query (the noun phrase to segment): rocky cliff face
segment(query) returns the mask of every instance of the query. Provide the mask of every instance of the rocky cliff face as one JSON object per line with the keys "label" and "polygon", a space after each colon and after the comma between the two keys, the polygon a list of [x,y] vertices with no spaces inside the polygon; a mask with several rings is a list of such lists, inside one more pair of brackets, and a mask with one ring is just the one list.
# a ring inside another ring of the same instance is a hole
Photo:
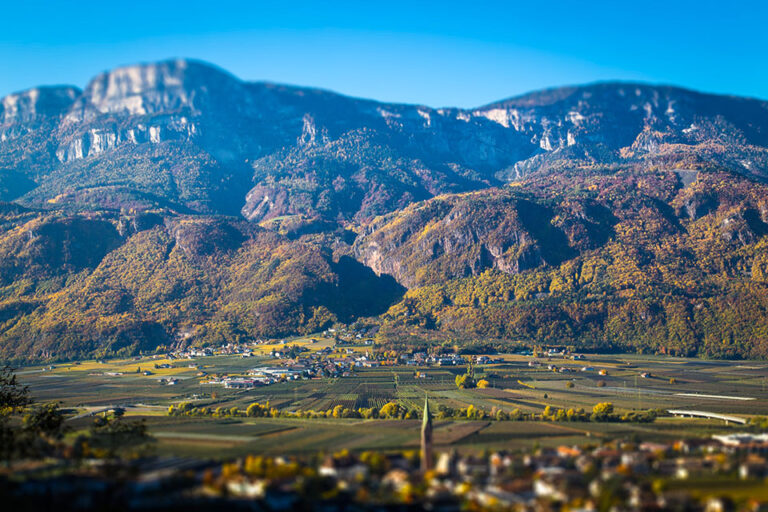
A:
{"label": "rocky cliff face", "polygon": [[624,83],[602,83],[580,87],[569,87],[537,92],[489,105],[473,111],[473,115],[486,117],[526,135],[545,152],[533,160],[518,162],[506,176],[518,177],[543,165],[550,165],[558,158],[579,158],[599,162],[665,159],[681,160],[695,153],[695,159],[727,165],[738,172],[766,180],[768,161],[765,150],[768,145],[768,103],[764,101],[699,93],[674,87]]}

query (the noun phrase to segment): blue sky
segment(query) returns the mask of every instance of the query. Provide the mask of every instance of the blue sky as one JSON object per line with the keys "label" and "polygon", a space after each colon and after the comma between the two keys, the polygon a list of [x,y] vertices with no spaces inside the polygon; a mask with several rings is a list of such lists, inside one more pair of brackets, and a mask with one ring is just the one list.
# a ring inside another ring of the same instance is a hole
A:
{"label": "blue sky", "polygon": [[178,57],[197,58],[215,63],[245,80],[262,80],[326,88],[354,96],[427,105],[473,107],[539,88],[612,79],[674,84],[706,91],[768,98],[768,3],[755,1],[569,1],[442,1],[339,2],[194,0],[184,2],[135,0],[131,1],[59,1],[5,4],[0,39],[0,96],[37,85],[66,83],[82,87],[97,73],[120,65]]}

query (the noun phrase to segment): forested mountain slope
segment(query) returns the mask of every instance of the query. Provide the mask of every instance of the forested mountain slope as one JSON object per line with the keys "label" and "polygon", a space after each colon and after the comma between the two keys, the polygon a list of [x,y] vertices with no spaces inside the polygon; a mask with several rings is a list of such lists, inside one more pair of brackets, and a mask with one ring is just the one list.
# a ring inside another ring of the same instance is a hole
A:
{"label": "forested mountain slope", "polygon": [[768,356],[766,317],[768,206],[768,103],[761,100],[704,94],[674,87],[624,83],[605,83],[536,92],[471,110],[380,103],[316,89],[243,81],[206,63],[178,60],[119,68],[97,76],[81,90],[70,86],[35,88],[0,100],[0,358],[39,359],[134,351],[185,343],[212,343],[310,331],[365,317],[382,324],[383,342],[446,340],[551,343],[721,356]]}
{"label": "forested mountain slope", "polygon": [[[411,288],[404,299],[385,314],[383,337],[393,343],[410,337],[429,339],[431,332],[440,338],[471,341],[517,339],[594,348],[722,357],[767,357],[768,347],[768,187],[731,174],[712,170],[699,172],[694,183],[683,185],[691,171],[655,171],[627,169],[605,173],[562,173],[530,177],[519,186],[502,191],[480,191],[459,203],[461,210],[439,207],[458,198],[439,198],[381,219],[381,227],[358,240],[355,246],[361,259],[375,269],[386,268]],[[498,202],[514,206],[501,224],[488,211],[499,211]],[[521,205],[536,204],[530,219],[519,216]]]}

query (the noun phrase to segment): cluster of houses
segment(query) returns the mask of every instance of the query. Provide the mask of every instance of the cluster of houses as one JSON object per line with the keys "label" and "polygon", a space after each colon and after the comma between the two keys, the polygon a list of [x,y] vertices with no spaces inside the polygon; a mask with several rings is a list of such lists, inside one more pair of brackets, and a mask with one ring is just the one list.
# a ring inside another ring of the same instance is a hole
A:
{"label": "cluster of houses", "polygon": [[[189,347],[173,351],[159,357],[166,357],[170,359],[190,359],[208,357],[215,355],[239,355],[244,358],[253,357],[254,346],[276,343],[272,340],[258,339],[248,343],[228,343],[215,347]],[[337,345],[341,346],[349,344],[373,346],[374,342],[370,336],[374,335],[376,330],[357,330],[345,328],[329,329],[323,332],[323,337],[330,338],[335,338]],[[288,340],[283,339],[276,342],[284,348],[272,350],[271,356],[275,358],[282,358],[287,357],[290,351],[292,357],[297,352],[301,353],[309,350],[305,347],[291,344]]]}
{"label": "cluster of houses", "polygon": [[227,376],[206,381],[206,384],[215,385],[221,385],[229,389],[247,389],[257,387],[270,385],[279,382],[304,378],[308,376],[302,369],[283,367],[265,367],[261,368],[255,368],[248,371],[246,376]]}
{"label": "cluster of houses", "polygon": [[[665,443],[647,442],[641,443],[613,442],[587,448],[564,446],[523,454],[504,451],[481,455],[460,455],[454,451],[436,454],[434,468],[426,473],[420,472],[415,457],[400,453],[358,456],[345,452],[326,457],[316,469],[318,474],[331,480],[349,496],[364,496],[369,504],[419,503],[434,510],[483,509],[546,510],[598,510],[607,503],[614,503],[612,510],[663,510],[667,509],[719,511],[733,509],[734,504],[729,497],[716,494],[708,496],[706,487],[694,493],[689,482],[714,482],[721,478],[726,488],[729,482],[753,482],[759,487],[768,475],[768,436],[736,435]],[[284,478],[250,477],[245,463],[240,471],[232,471],[218,485],[228,496],[268,501],[278,494],[285,499],[295,482]],[[297,506],[303,497],[294,494],[290,506]],[[750,510],[764,510],[754,498]],[[290,464],[296,462],[277,458],[275,464]]]}
{"label": "cluster of houses", "polygon": [[361,343],[367,345],[373,345],[373,337],[379,329],[375,327],[355,329],[351,327],[328,328],[330,329],[323,331],[323,336],[327,338],[332,337],[336,339],[338,343]]}
{"label": "cluster of houses", "polygon": [[454,366],[466,364],[466,362],[460,355],[454,354],[428,354],[425,352],[415,352],[411,353],[404,353],[399,356],[400,363],[410,366]]}
{"label": "cluster of houses", "polygon": [[[467,363],[467,359],[461,355],[453,353],[431,354],[424,352],[401,353],[398,358],[401,364],[412,366],[452,366],[463,365]],[[471,356],[470,360],[476,365],[485,365],[505,362],[503,358],[496,358],[486,355]],[[573,360],[583,360],[584,356],[577,354],[572,354],[551,350],[544,353],[545,358],[560,357]],[[529,366],[533,367],[542,365],[543,364],[535,359],[529,362]],[[521,355],[534,357],[534,354],[530,350],[517,353]],[[556,365],[549,364],[549,369],[558,369]],[[574,371],[574,368],[568,367],[561,367],[568,371]]]}
{"label": "cluster of houses", "polygon": [[[559,348],[551,348],[544,351],[543,354],[544,357],[553,358],[559,358],[575,360],[582,360],[585,358],[584,355],[576,353],[572,353],[565,349]],[[520,354],[523,355],[529,355],[533,357],[534,353],[530,351],[527,351]]]}
{"label": "cluster of houses", "polygon": [[337,378],[350,377],[356,366],[364,366],[372,361],[365,356],[345,358],[335,358],[326,353],[320,352],[315,353],[293,359],[283,360],[279,366],[256,367],[248,371],[246,376],[226,376],[207,380],[205,384],[221,385],[227,388],[246,389],[269,385],[286,381],[326,377]]}
{"label": "cluster of houses", "polygon": [[174,351],[164,355],[170,359],[187,359],[202,358],[217,355],[239,355],[242,357],[253,357],[253,346],[268,343],[266,340],[259,339],[249,343],[228,343],[215,347],[191,347]]}
{"label": "cluster of houses", "polygon": [[429,510],[438,511],[479,510],[514,510],[518,511],[677,510],[711,512],[766,510],[765,479],[768,475],[768,436],[745,433],[704,439],[687,439],[674,442],[607,442],[586,447],[564,446],[526,451],[498,451],[490,453],[461,454],[450,451],[435,454],[433,468],[424,473],[420,468],[418,452],[341,452],[317,458],[268,457],[252,456],[228,463],[186,458],[151,457],[130,461],[133,469],[118,481],[108,476],[100,476],[92,469],[78,473],[45,472],[45,476],[8,480],[3,496],[10,509],[40,510],[54,507],[58,510],[108,509],[117,494],[135,510],[260,510],[281,511],[304,510]]}

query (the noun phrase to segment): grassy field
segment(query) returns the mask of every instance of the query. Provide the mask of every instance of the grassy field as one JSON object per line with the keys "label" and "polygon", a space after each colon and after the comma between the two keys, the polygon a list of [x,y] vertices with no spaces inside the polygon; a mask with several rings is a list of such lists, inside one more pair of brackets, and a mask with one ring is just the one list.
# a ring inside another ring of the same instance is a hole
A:
{"label": "grassy field", "polygon": [[[272,455],[312,454],[347,449],[352,451],[375,450],[418,450],[420,420],[357,420],[323,419],[305,420],[278,418],[239,418],[225,419],[190,417],[174,417],[136,414],[131,417],[144,419],[157,440],[154,449],[156,453],[224,459],[247,453],[258,453]],[[437,450],[454,449],[461,453],[475,453],[485,450],[521,450],[538,444],[543,447],[594,445],[606,440],[617,438],[632,440],[669,441],[692,436],[708,437],[716,433],[737,432],[740,428],[709,420],[676,419],[666,418],[650,424],[520,422],[466,421],[435,421],[434,439]],[[91,418],[81,418],[71,423],[75,429],[86,428]]]}
{"label": "grassy field", "polygon": [[[612,402],[618,410],[657,408],[691,409],[739,415],[768,415],[768,364],[763,362],[732,362],[622,355],[589,356],[585,361],[539,359],[539,366],[529,366],[530,357],[506,355],[502,362],[476,368],[476,376],[490,381],[488,389],[458,389],[453,380],[465,367],[412,368],[403,366],[361,369],[349,378],[301,380],[248,390],[230,390],[210,384],[198,373],[240,375],[252,367],[276,364],[267,354],[283,345],[263,345],[252,359],[225,355],[186,360],[144,358],[101,362],[91,361],[22,369],[17,373],[39,402],[57,401],[84,414],[117,405],[125,407],[129,416],[144,418],[158,440],[156,449],[160,452],[225,458],[240,453],[305,453],[346,448],[352,450],[417,448],[419,421],[348,420],[330,419],[304,420],[286,419],[170,417],[165,414],[169,405],[187,401],[211,407],[242,408],[256,401],[287,410],[326,410],[338,405],[351,408],[378,407],[393,400],[409,408],[421,408],[426,393],[435,409],[441,405],[457,408],[472,405],[484,409],[540,411],[546,406],[591,409],[597,402]],[[708,436],[716,432],[740,430],[738,426],[726,426],[718,421],[664,418],[652,424],[623,424],[441,421],[436,424],[435,437],[437,445],[465,450],[522,448],[534,444],[549,445],[596,443],[603,438],[675,439],[682,434]],[[334,345],[330,339],[299,341],[314,351]],[[74,428],[86,428],[91,419],[86,416],[71,422]],[[178,378],[174,386],[160,384],[160,378]],[[549,364],[574,370],[563,373],[546,368]],[[169,369],[154,368],[163,364],[173,365]],[[417,379],[416,370],[427,377]]]}

